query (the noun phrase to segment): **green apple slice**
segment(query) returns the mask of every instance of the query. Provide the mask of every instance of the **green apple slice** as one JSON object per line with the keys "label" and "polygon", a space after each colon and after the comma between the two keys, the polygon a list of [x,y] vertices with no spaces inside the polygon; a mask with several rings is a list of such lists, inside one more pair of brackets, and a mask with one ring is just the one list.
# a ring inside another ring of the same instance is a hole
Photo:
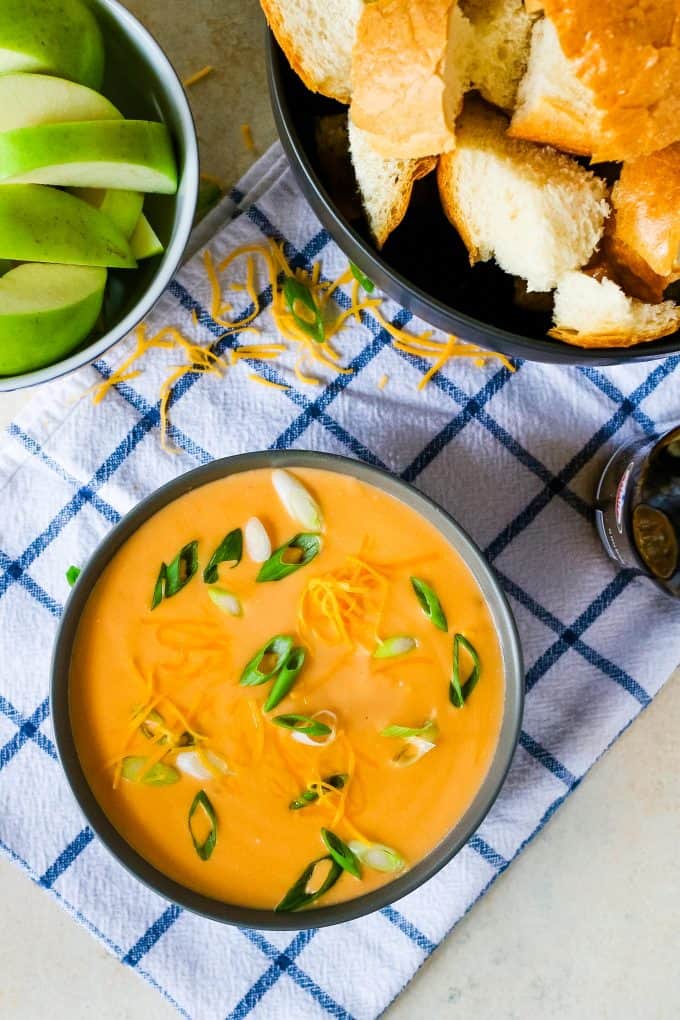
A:
{"label": "green apple slice", "polygon": [[74,266],[35,264],[22,264],[0,277],[0,375],[17,375],[54,363],[67,355],[84,341],[94,326],[102,306],[107,274],[105,269]]}
{"label": "green apple slice", "polygon": [[35,185],[0,186],[0,259],[14,259],[18,261],[58,263],[88,266],[134,268],[136,264],[127,240],[111,220],[98,210],[72,195],[56,189]]}
{"label": "green apple slice", "polygon": [[[70,81],[43,74],[18,73],[0,75],[0,132],[52,123],[57,123],[122,119],[122,115],[110,101],[96,91]],[[82,188],[73,190],[78,196],[109,216],[127,238],[131,235],[141,214],[143,195],[139,192]]]}
{"label": "green apple slice", "polygon": [[71,79],[97,90],[101,85],[104,67],[104,46],[99,26],[89,6],[80,0],[0,0],[0,73],[20,71],[44,72]]}
{"label": "green apple slice", "polygon": [[73,187],[113,188],[172,194],[177,190],[177,175],[171,140],[167,127],[163,123],[129,120],[115,120],[41,125],[17,129],[0,134],[0,184],[29,183]]}
{"label": "green apple slice", "polygon": [[91,188],[74,188],[71,193],[98,209],[112,220],[125,237],[130,239],[141,216],[144,197],[142,193],[137,191],[110,189],[106,190]]}
{"label": "green apple slice", "polygon": [[73,82],[48,75],[27,73],[0,74],[0,132],[51,123],[56,123],[120,119],[122,115],[110,101],[94,90]]}
{"label": "green apple slice", "polygon": [[130,238],[130,245],[134,258],[139,261],[143,259],[152,257],[163,253],[164,247],[145,215],[143,213],[139,218],[135,228]]}

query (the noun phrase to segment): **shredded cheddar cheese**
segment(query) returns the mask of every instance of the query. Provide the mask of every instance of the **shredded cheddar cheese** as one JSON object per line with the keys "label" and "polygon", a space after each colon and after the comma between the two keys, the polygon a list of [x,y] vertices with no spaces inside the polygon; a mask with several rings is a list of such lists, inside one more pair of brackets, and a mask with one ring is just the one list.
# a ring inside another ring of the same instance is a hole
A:
{"label": "shredded cheddar cheese", "polygon": [[248,374],[248,377],[251,381],[255,382],[263,386],[285,391],[290,388],[287,384],[282,384],[265,378],[254,373]]}
{"label": "shredded cheddar cheese", "polygon": [[343,644],[351,646],[373,644],[378,640],[378,630],[387,595],[388,579],[359,557],[347,557],[345,564],[336,570],[310,579],[302,593],[298,609],[298,618],[300,633],[329,644]]}
{"label": "shredded cheddar cheese", "polygon": [[[227,368],[227,359],[217,352],[225,343],[230,346],[229,361],[233,366],[242,360],[276,360],[292,351],[295,356],[291,371],[303,386],[321,386],[321,373],[352,374],[354,369],[341,364],[342,355],[335,345],[348,322],[362,323],[364,314],[370,314],[390,336],[396,351],[432,362],[418,384],[419,391],[453,358],[466,358],[483,367],[492,358],[499,359],[510,372],[515,370],[511,362],[501,354],[490,352],[451,336],[442,341],[435,338],[433,329],[416,336],[391,324],[381,312],[382,298],[361,293],[359,282],[348,267],[334,280],[323,280],[321,263],[317,261],[309,269],[290,265],[282,243],[268,237],[263,243],[249,243],[236,248],[218,262],[208,247],[202,256],[209,296],[208,309],[211,320],[225,330],[210,346],[189,341],[176,327],[168,326],[149,336],[144,325],[137,327],[135,349],[108,378],[93,388],[93,403],[99,404],[111,390],[138,377],[143,370],[139,362],[153,349],[182,352],[185,360],[172,366],[159,388],[161,447],[168,452],[177,452],[169,440],[171,428],[169,416],[174,390],[184,376],[196,373],[224,376]],[[287,277],[293,277],[308,289],[324,324],[323,343],[316,342],[301,326],[285,300],[282,287]],[[260,316],[267,305],[278,336],[276,342],[265,340],[257,344],[235,344],[237,334],[248,332],[261,333],[254,323]],[[224,292],[225,288],[233,293],[247,292],[251,304],[239,318],[228,318],[234,307]],[[223,283],[228,270],[238,261],[245,259],[245,280],[229,279]],[[290,386],[250,373],[249,379],[261,385],[285,391]],[[336,292],[350,283],[349,305],[342,309]],[[268,285],[259,293],[256,272],[258,265],[264,267]],[[194,327],[201,328],[198,310],[193,307],[190,318]],[[379,391],[386,387],[389,377],[383,374],[377,384]],[[203,174],[202,179],[221,184],[216,178]],[[318,366],[319,374],[308,370],[309,363]],[[205,68],[199,75],[204,76],[211,69]]]}
{"label": "shredded cheddar cheese", "polygon": [[196,84],[214,72],[214,67],[210,65],[206,65],[201,69],[183,80],[183,87],[188,88]]}
{"label": "shredded cheddar cheese", "polygon": [[257,148],[254,141],[250,124],[244,123],[240,125],[241,134],[244,145],[247,150],[253,154],[257,154]]}
{"label": "shredded cheddar cheese", "polygon": [[421,391],[436,373],[452,358],[471,358],[480,368],[490,359],[495,358],[501,361],[509,371],[514,372],[515,368],[504,355],[486,350],[475,345],[462,341],[452,334],[443,342],[432,340],[433,330],[426,331],[419,335],[410,334],[387,321],[380,311],[373,309],[373,315],[393,339],[395,349],[416,357],[433,360],[433,364],[417,385]]}

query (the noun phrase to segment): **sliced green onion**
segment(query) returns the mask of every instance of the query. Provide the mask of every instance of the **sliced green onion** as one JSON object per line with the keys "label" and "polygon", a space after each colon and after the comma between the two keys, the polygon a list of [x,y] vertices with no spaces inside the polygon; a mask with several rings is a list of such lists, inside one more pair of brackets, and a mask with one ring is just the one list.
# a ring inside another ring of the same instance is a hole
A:
{"label": "sliced green onion", "polygon": [[145,738],[155,741],[160,747],[169,743],[176,747],[186,747],[194,744],[194,739],[192,735],[185,730],[178,738],[174,738],[166,726],[165,719],[156,710],[152,710],[148,714],[146,718],[140,727],[140,731]]}
{"label": "sliced green onion", "polygon": [[213,768],[209,768],[204,762],[200,754],[195,750],[182,751],[175,756],[175,766],[183,773],[195,779],[203,781],[215,778],[215,771],[223,775],[231,774],[228,765],[220,756],[205,748],[202,753]]}
{"label": "sliced green onion", "polygon": [[439,599],[432,587],[422,580],[413,576],[410,579],[414,591],[425,615],[430,619],[434,626],[443,631],[446,632],[448,628],[448,624],[446,616]]}
{"label": "sliced green onion", "polygon": [[242,605],[237,596],[225,589],[220,587],[213,587],[208,590],[208,595],[217,608],[230,615],[236,617],[241,616],[243,612]]}
{"label": "sliced green onion", "polygon": [[321,837],[332,858],[339,864],[341,868],[356,878],[360,878],[361,874],[359,860],[355,854],[346,843],[330,830],[323,828],[321,830]]}
{"label": "sliced green onion", "polygon": [[[291,734],[292,739],[297,742],[308,746],[317,747],[326,747],[335,741],[337,731],[336,728],[337,718],[334,712],[327,710],[322,710],[315,713],[311,718],[316,723],[320,722],[330,731],[318,736],[299,729],[294,730]],[[325,718],[329,722],[322,722]]]}
{"label": "sliced green onion", "polygon": [[[450,702],[457,708],[461,708],[476,686],[481,673],[481,665],[478,653],[469,640],[462,633],[455,633],[453,647],[453,664],[450,687]],[[460,673],[460,648],[461,644],[472,660],[473,666],[471,673],[465,682],[461,684]]]}
{"label": "sliced green onion", "polygon": [[[262,566],[256,578],[256,582],[265,582],[281,580],[311,562],[320,551],[321,543],[319,536],[315,534],[300,533],[278,548]],[[295,550],[299,551],[296,558]]]}
{"label": "sliced green onion", "polygon": [[167,567],[164,561],[161,565],[157,579],[154,588],[151,604],[151,611],[159,605],[163,598]]}
{"label": "sliced green onion", "polygon": [[[319,792],[308,787],[294,800],[289,803],[289,810],[298,810],[308,806],[318,800],[320,795]],[[344,788],[349,778],[348,774],[334,774],[321,780],[322,784],[339,791]]]}
{"label": "sliced green onion", "polygon": [[405,861],[395,849],[376,843],[367,844],[356,840],[350,842],[349,847],[363,865],[378,871],[387,873],[401,871],[406,865]]}
{"label": "sliced green onion", "polygon": [[[275,912],[289,912],[298,910],[315,902],[329,890],[337,881],[343,872],[343,868],[329,854],[311,862],[304,870],[298,879],[275,908]],[[308,886],[318,865],[325,861],[329,862],[329,870],[323,882],[316,891],[308,891]]]}
{"label": "sliced green onion", "polygon": [[304,485],[293,475],[282,469],[275,469],[272,473],[272,483],[287,513],[296,521],[310,532],[318,532],[323,530],[324,521],[319,505]]}
{"label": "sliced green onion", "polygon": [[[205,862],[209,859],[215,847],[217,840],[217,820],[213,805],[204,791],[200,790],[195,796],[190,808],[188,818],[188,826],[194,847],[199,857]],[[192,824],[194,816],[200,810],[206,816],[210,824],[210,829],[206,838],[200,843],[195,836]]]}
{"label": "sliced green onion", "polygon": [[265,711],[272,711],[288,693],[294,684],[304,664],[306,653],[304,648],[297,646],[291,650],[272,686],[271,690],[264,706]]}
{"label": "sliced green onion", "polygon": [[[238,682],[242,686],[254,686],[262,684],[273,678],[283,666],[290,653],[293,646],[293,637],[279,634],[274,636],[262,646],[245,667]],[[264,670],[259,668],[264,662],[265,666]]]}
{"label": "sliced green onion", "polygon": [[78,566],[71,565],[66,572],[65,576],[69,586],[73,587],[75,584],[82,571]]}
{"label": "sliced green onion", "polygon": [[244,531],[245,544],[248,555],[253,562],[263,563],[270,557],[272,549],[270,539],[266,529],[262,522],[256,517],[251,517],[246,523]]}
{"label": "sliced green onion", "polygon": [[151,604],[151,610],[155,609],[164,598],[169,598],[177,594],[191,579],[198,570],[198,541],[192,541],[183,547],[174,559],[168,564],[162,563],[154,589]]}
{"label": "sliced green onion", "polygon": [[[284,281],[282,291],[290,312],[299,328],[318,343],[323,344],[325,340],[325,332],[322,314],[309,288],[295,277],[287,277]],[[298,304],[302,305],[308,312],[310,317],[306,318],[297,311]]]}
{"label": "sliced green onion", "polygon": [[232,569],[240,563],[242,557],[243,543],[243,537],[241,529],[237,528],[228,533],[212,555],[203,573],[204,583],[213,584],[218,581],[218,565],[223,562],[232,562]]}
{"label": "sliced green onion", "polygon": [[375,285],[363,272],[356,264],[350,261],[348,265],[353,276],[359,283],[367,293],[371,293],[375,290]]}
{"label": "sliced green onion", "polygon": [[121,774],[124,779],[131,782],[140,782],[147,785],[158,786],[172,785],[180,780],[180,774],[175,768],[162,762],[157,762],[147,770],[148,757],[140,756],[128,756],[123,759]]}
{"label": "sliced green onion", "polygon": [[381,642],[373,652],[373,658],[380,659],[389,658],[407,654],[412,651],[417,647],[417,643],[415,639],[409,636],[394,636]]}
{"label": "sliced green onion", "polygon": [[406,740],[403,748],[396,754],[392,760],[392,764],[400,768],[407,767],[415,764],[425,755],[435,749],[436,745],[435,741],[426,740],[420,736],[411,737]]}
{"label": "sliced green onion", "polygon": [[152,710],[141,725],[140,730],[143,736],[150,740],[156,740],[159,745],[167,744],[169,740],[168,734],[164,733],[165,725],[165,720],[157,711]]}
{"label": "sliced green onion", "polygon": [[433,741],[437,739],[439,732],[437,724],[431,719],[425,722],[422,727],[409,727],[398,725],[391,725],[380,731],[380,735],[386,737],[406,739],[413,737],[424,737],[429,740]]}
{"label": "sliced green onion", "polygon": [[283,714],[274,717],[272,721],[277,725],[294,732],[311,737],[328,735],[332,733],[332,728],[312,717],[300,714]]}

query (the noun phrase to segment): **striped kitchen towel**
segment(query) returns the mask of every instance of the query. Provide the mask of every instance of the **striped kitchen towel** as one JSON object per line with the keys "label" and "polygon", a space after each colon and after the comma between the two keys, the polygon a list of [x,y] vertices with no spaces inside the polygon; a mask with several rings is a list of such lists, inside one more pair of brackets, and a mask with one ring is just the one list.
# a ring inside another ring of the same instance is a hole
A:
{"label": "striped kitchen towel", "polygon": [[[121,373],[103,401],[95,406],[88,391],[113,375],[135,344],[130,338],[95,364],[45,389],[7,430],[0,451],[0,846],[126,964],[145,977],[187,1018],[345,1018],[368,1020],[379,1015],[448,932],[554,813],[592,764],[651,699],[680,659],[680,605],[606,559],[592,524],[593,485],[613,448],[625,440],[654,432],[659,422],[680,418],[679,357],[607,370],[517,363],[514,372],[499,360],[450,359],[420,392],[417,387],[432,362],[398,347],[370,308],[336,338],[348,374],[321,367],[320,385],[305,384],[296,376],[294,351],[271,360],[241,357],[222,376],[208,372],[178,373],[169,402],[171,453],[160,446],[159,387],[178,362],[178,349],[153,348],[144,356],[138,376]],[[82,564],[109,528],[149,491],[200,462],[248,450],[284,447],[321,449],[355,456],[398,473],[444,505],[480,544],[508,594],[521,631],[526,659],[527,710],[515,762],[492,813],[458,856],[426,886],[374,915],[333,928],[274,934],[217,925],[167,904],[120,868],[83,824],[56,761],[47,696],[51,646],[68,589],[63,573],[69,564]],[[203,243],[217,264],[238,246],[278,240],[293,267],[320,263],[323,279],[336,279],[347,262],[303,200],[279,147],[273,147],[202,226],[195,251],[148,320],[148,336],[172,325],[193,342],[217,351],[278,339],[271,312],[272,291],[261,258],[253,266],[260,334],[228,334],[216,320]],[[426,327],[386,300],[381,309],[389,321],[416,335]],[[255,312],[248,289],[231,288],[232,318]],[[226,270],[224,279],[244,283],[245,263],[237,261]],[[351,285],[343,284],[336,296],[341,309],[351,306]],[[367,980],[357,980],[356,958]],[[260,386],[260,378],[283,388]]]}

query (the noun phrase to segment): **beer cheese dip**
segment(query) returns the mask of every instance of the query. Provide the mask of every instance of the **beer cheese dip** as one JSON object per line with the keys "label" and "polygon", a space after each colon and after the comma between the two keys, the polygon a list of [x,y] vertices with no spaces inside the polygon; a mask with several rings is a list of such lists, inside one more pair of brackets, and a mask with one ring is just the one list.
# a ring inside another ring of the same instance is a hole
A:
{"label": "beer cheese dip", "polygon": [[255,908],[292,911],[344,901],[374,890],[415,865],[443,839],[468,808],[488,772],[499,738],[504,700],[503,661],[491,615],[469,569],[436,528],[408,506],[374,486],[331,470],[248,470],[202,486],[175,500],[146,521],[116,552],[92,590],[79,624],[70,667],[70,711],[77,752],[93,793],[118,832],[148,862],[185,887],[223,902]]}

